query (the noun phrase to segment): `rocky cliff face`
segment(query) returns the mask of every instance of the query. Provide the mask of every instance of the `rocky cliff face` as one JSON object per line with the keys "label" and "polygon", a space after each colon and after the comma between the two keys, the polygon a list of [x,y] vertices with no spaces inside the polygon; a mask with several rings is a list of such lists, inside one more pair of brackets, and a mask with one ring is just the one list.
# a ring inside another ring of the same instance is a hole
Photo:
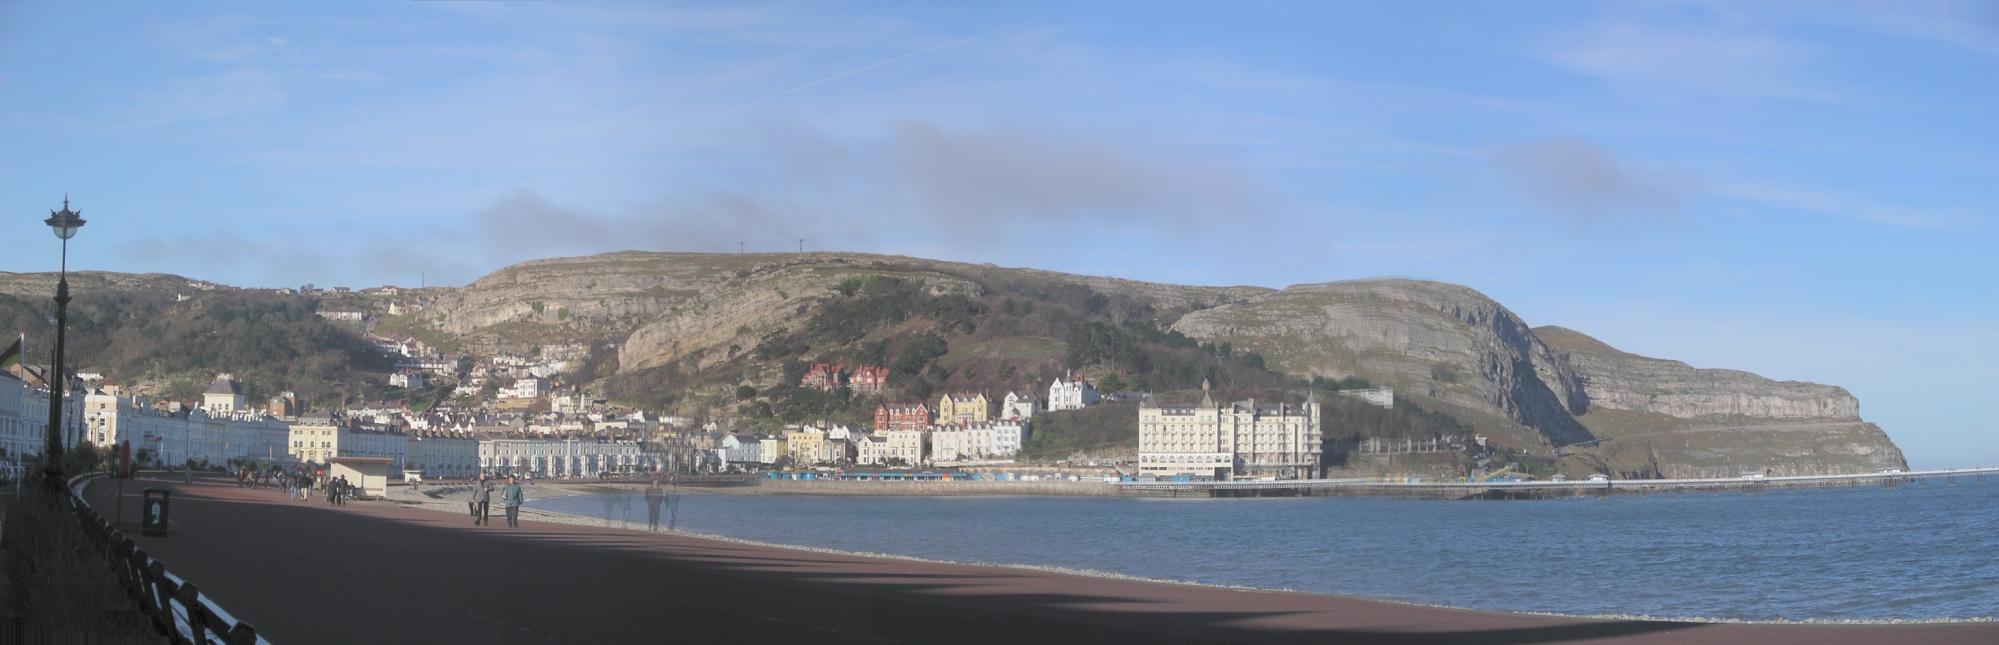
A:
{"label": "rocky cliff face", "polygon": [[1622,352],[1576,331],[1546,325],[1532,331],[1559,354],[1563,362],[1579,373],[1591,407],[1654,413],[1687,420],[1703,417],[1748,417],[1778,420],[1817,419],[1859,420],[1858,401],[1842,388],[1805,382],[1775,381],[1745,372],[1719,369],[1696,369],[1682,362],[1650,358]]}
{"label": "rocky cliff face", "polygon": [[1841,387],[1793,381],[1775,381],[1742,371],[1694,368],[1684,363],[1629,354],[1575,331],[1557,327],[1541,327],[1534,330],[1581,379],[1590,404],[1580,420],[1602,439],[1571,447],[1565,459],[1588,470],[1654,474],[1667,477],[1732,477],[1748,473],[1791,475],[1874,471],[1885,468],[1908,468],[1903,454],[1879,427],[1860,420],[1858,400]]}
{"label": "rocky cliff face", "polygon": [[1412,280],[1365,280],[1294,286],[1256,301],[1193,312],[1180,319],[1172,328],[1188,336],[1257,351],[1279,369],[1299,376],[1360,377],[1397,387],[1399,396],[1412,396],[1495,421],[1481,426],[1524,445],[1564,445],[1594,438],[1574,417],[1589,404],[1580,379],[1549,350],[1517,316],[1478,292],[1460,286]]}
{"label": "rocky cliff face", "polygon": [[1252,299],[1272,292],[1265,288],[1185,286],[903,257],[853,253],[727,254],[623,252],[591,256],[530,261],[503,268],[439,299],[431,312],[432,324],[446,332],[463,335],[493,334],[522,325],[578,339],[619,340],[621,370],[643,369],[693,358],[697,366],[727,360],[732,345],[739,352],[752,350],[765,333],[802,322],[808,307],[845,279],[873,275],[891,275],[919,281],[937,293],[980,294],[986,281],[1077,285],[1142,301],[1160,310],[1187,310]]}
{"label": "rocky cliff face", "polygon": [[1859,419],[1857,400],[1841,388],[1803,382],[1778,382],[1741,371],[1694,368],[1683,363],[1628,354],[1579,333],[1556,327],[1531,328],[1502,306],[1474,290],[1432,282],[1385,279],[1294,286],[1256,300],[1197,311],[1185,316],[1172,328],[1189,336],[1260,352],[1278,368],[1298,376],[1360,377],[1397,387],[1398,394],[1454,413],[1504,443],[1528,449],[1560,447],[1565,466],[1575,470],[1670,476],[1735,476],[1742,473],[1798,474],[1869,471],[1906,466],[1901,453],[1880,429]]}

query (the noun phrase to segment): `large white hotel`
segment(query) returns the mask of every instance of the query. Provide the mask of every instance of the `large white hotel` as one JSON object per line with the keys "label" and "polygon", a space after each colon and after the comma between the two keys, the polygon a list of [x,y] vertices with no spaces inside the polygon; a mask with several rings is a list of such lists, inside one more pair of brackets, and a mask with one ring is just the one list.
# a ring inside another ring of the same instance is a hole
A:
{"label": "large white hotel", "polygon": [[1185,476],[1223,480],[1253,477],[1307,479],[1318,475],[1322,454],[1319,405],[1313,395],[1304,404],[1264,403],[1248,400],[1224,405],[1213,402],[1205,383],[1202,401],[1194,406],[1162,406],[1148,396],[1139,409],[1139,432],[1140,474],[1162,477]]}

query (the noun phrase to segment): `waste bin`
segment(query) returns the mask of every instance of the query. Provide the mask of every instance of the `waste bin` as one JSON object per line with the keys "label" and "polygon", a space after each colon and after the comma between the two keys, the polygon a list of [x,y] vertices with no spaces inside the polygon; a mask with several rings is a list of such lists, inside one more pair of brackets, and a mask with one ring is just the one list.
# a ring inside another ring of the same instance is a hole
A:
{"label": "waste bin", "polygon": [[171,490],[156,488],[146,488],[143,492],[142,519],[142,534],[146,536],[166,536],[168,532]]}

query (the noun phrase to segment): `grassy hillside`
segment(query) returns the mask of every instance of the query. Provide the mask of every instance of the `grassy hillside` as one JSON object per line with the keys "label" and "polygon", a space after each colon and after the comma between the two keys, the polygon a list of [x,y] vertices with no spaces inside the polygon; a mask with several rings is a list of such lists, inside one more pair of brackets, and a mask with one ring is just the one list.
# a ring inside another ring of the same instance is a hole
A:
{"label": "grassy hillside", "polygon": [[[78,292],[69,308],[67,363],[79,369],[100,369],[113,384],[151,384],[168,396],[195,396],[217,372],[234,372],[254,399],[289,389],[313,401],[329,401],[366,391],[389,367],[384,357],[354,331],[338,327],[314,314],[315,300],[266,292],[222,290],[199,292],[179,303],[173,294],[159,291]],[[52,302],[0,294],[0,323],[28,333],[27,361],[46,363],[53,338]]]}
{"label": "grassy hillside", "polygon": [[1082,410],[1049,412],[1038,416],[1029,439],[1023,446],[1021,458],[1032,461],[1052,461],[1082,457],[1131,457],[1137,454],[1137,420],[1139,403],[1135,401],[1106,402]]}

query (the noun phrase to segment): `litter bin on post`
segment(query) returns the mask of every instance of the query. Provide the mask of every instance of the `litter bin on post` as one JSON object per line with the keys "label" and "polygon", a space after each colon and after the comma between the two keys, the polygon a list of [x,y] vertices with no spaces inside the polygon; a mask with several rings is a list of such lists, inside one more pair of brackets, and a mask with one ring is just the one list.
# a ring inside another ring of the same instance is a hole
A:
{"label": "litter bin on post", "polygon": [[170,490],[158,488],[145,488],[143,493],[142,518],[142,535],[166,537],[168,532]]}

